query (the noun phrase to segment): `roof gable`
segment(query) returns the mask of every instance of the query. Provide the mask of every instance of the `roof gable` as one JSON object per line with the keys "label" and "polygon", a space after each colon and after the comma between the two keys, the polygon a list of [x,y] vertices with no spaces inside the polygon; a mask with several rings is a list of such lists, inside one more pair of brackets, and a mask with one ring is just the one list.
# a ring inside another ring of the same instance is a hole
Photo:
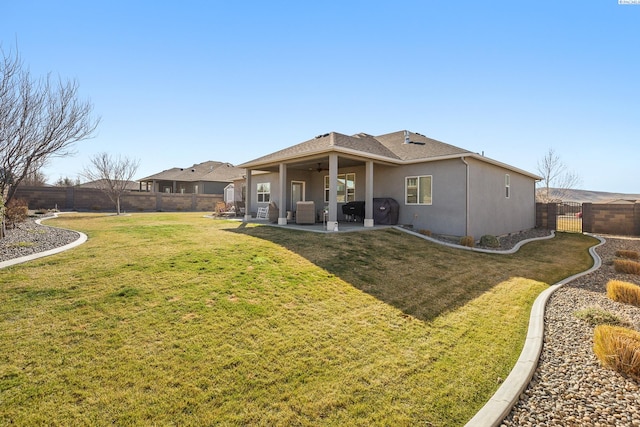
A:
{"label": "roof gable", "polygon": [[244,174],[244,169],[236,167],[229,163],[225,163],[217,161],[208,161],[185,168],[172,168],[150,176],[141,179],[140,181],[151,181],[153,180],[193,182],[203,181],[218,182],[230,182],[235,178]]}
{"label": "roof gable", "polygon": [[401,165],[411,163],[425,162],[453,158],[471,157],[524,175],[534,179],[542,179],[536,175],[480,155],[471,151],[429,138],[421,134],[407,131],[398,131],[392,133],[376,136],[363,133],[349,136],[335,132],[319,135],[312,139],[258,158],[242,164],[239,167],[257,170],[268,170],[281,162],[291,162],[304,158],[336,152],[378,161]]}

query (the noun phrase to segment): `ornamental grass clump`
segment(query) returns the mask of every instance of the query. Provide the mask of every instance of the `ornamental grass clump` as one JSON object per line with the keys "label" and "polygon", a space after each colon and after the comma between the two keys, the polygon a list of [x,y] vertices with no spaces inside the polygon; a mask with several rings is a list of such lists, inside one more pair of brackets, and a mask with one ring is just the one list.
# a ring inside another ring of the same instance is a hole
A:
{"label": "ornamental grass clump", "polygon": [[606,284],[607,297],[614,301],[635,305],[640,307],[640,286],[627,282],[615,280],[611,280]]}
{"label": "ornamental grass clump", "polygon": [[473,237],[474,236],[465,236],[461,238],[459,243],[461,246],[474,247],[475,245],[475,241]]}
{"label": "ornamental grass clump", "polygon": [[600,361],[603,366],[611,368],[626,376],[640,381],[640,333],[634,330],[617,326],[605,325],[598,325],[594,330],[594,353]]}
{"label": "ornamental grass clump", "polygon": [[614,267],[617,272],[629,274],[640,275],[640,262],[624,259],[618,259],[614,261]]}
{"label": "ornamental grass clump", "polygon": [[636,251],[630,250],[620,250],[616,251],[616,253],[617,258],[618,257],[630,259],[634,259],[636,260],[640,258],[640,253]]}

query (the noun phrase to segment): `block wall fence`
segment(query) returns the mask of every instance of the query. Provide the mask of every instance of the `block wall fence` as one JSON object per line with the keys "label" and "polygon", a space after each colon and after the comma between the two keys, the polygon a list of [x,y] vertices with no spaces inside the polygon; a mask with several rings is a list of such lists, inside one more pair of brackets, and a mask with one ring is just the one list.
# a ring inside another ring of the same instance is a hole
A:
{"label": "block wall fence", "polygon": [[[640,236],[640,203],[617,204],[595,203],[583,203],[581,212],[582,216],[582,231],[597,234],[621,235],[626,236]],[[554,203],[545,204],[541,203],[536,203],[536,227],[542,228],[553,229],[557,229],[557,220],[559,212],[562,208],[562,204]]]}
{"label": "block wall fence", "polygon": [[[115,206],[104,193],[97,189],[73,187],[19,187],[15,197],[26,200],[30,209],[52,209],[56,208],[62,211],[115,211]],[[156,211],[214,211],[216,202],[223,201],[223,195],[207,194],[185,194],[165,193],[125,192],[121,198],[121,211],[133,212]]]}

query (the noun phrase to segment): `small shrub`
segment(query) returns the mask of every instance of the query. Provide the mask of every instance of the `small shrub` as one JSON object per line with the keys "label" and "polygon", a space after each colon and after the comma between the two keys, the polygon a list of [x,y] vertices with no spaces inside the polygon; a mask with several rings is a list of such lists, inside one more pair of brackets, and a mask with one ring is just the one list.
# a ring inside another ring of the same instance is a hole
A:
{"label": "small shrub", "polygon": [[640,286],[627,282],[615,280],[611,280],[606,284],[607,297],[618,302],[631,304],[636,306],[640,306]]}
{"label": "small shrub", "polygon": [[475,245],[475,241],[473,237],[474,236],[465,236],[461,238],[459,244],[463,246],[472,247],[476,246]]}
{"label": "small shrub", "polygon": [[430,237],[432,236],[432,232],[429,230],[424,229],[420,229],[419,231],[419,235],[420,234]]}
{"label": "small shrub", "polygon": [[490,235],[483,235],[480,239],[480,246],[483,246],[492,248],[496,248],[500,247],[500,243],[498,238],[496,236]]}
{"label": "small shrub", "polygon": [[27,202],[23,199],[12,199],[6,207],[5,210],[5,217],[8,224],[14,226],[18,223],[24,222],[28,217],[28,206]]}
{"label": "small shrub", "polygon": [[624,259],[622,260],[614,260],[614,267],[617,272],[629,274],[640,275],[640,262],[629,260]]}
{"label": "small shrub", "polygon": [[575,312],[574,314],[577,318],[586,322],[591,326],[595,326],[603,324],[618,326],[630,326],[629,322],[620,318],[620,317],[615,314],[602,309],[598,307],[589,307]]}
{"label": "small shrub", "polygon": [[594,330],[594,353],[603,366],[611,368],[619,372],[640,382],[640,333],[634,330],[629,329],[617,326],[605,325],[598,325]]}
{"label": "small shrub", "polygon": [[620,250],[616,251],[616,253],[617,258],[618,257],[630,259],[639,259],[640,257],[640,253],[636,251],[630,250]]}

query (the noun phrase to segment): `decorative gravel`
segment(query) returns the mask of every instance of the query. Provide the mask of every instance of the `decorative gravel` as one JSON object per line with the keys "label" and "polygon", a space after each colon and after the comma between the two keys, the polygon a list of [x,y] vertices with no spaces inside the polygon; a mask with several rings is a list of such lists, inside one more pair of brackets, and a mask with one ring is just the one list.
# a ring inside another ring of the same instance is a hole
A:
{"label": "decorative gravel", "polygon": [[31,218],[26,221],[15,226],[7,229],[5,238],[0,239],[0,262],[49,250],[71,243],[78,239],[80,235],[74,231],[40,225],[35,222],[36,218]]}
{"label": "decorative gravel", "polygon": [[501,426],[640,426],[640,384],[610,369],[601,367],[593,352],[593,327],[575,316],[574,312],[591,307],[597,307],[614,314],[626,321],[636,330],[640,330],[640,308],[612,301],[606,297],[605,284],[612,279],[640,284],[640,276],[617,274],[612,264],[617,249],[626,249],[640,251],[640,240],[605,237],[607,242],[596,250],[604,262],[601,268],[566,285],[554,293],[548,302],[545,315],[544,345],[537,369],[531,382]]}

